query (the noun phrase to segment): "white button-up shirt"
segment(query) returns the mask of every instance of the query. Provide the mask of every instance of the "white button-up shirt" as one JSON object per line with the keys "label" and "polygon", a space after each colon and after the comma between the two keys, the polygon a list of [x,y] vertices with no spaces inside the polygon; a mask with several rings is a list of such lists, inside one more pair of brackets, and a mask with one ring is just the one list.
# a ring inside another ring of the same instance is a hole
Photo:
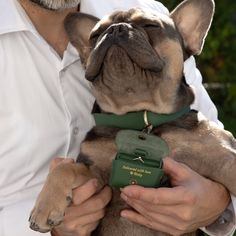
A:
{"label": "white button-up shirt", "polygon": [[[94,121],[90,113],[94,102],[90,89],[90,85],[84,77],[84,73],[77,50],[69,43],[62,60],[53,49],[39,34],[17,0],[0,0],[0,124],[0,236],[31,236],[40,234],[29,229],[28,218],[36,197],[42,186],[48,172],[49,161],[56,157],[67,157],[76,158],[79,152],[80,144],[88,130],[94,125]],[[121,9],[126,9],[136,6],[140,6],[168,14],[168,10],[160,3],[150,0],[82,0],[80,10],[101,17],[114,10]],[[201,110],[210,120],[218,122],[216,109],[201,84],[201,77],[195,66],[194,58],[190,58],[186,63],[185,72],[187,81],[192,85],[196,93],[196,98],[193,108]]]}

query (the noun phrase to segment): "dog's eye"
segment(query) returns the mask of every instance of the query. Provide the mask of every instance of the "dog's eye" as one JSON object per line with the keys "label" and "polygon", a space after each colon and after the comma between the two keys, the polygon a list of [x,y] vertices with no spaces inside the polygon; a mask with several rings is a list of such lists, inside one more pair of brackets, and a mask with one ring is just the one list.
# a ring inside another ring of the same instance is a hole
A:
{"label": "dog's eye", "polygon": [[91,33],[89,37],[89,39],[90,43],[95,44],[96,44],[97,41],[99,37],[102,33],[102,31],[101,30],[97,30],[92,32]]}
{"label": "dog's eye", "polygon": [[148,28],[151,29],[155,29],[153,28],[158,29],[162,28],[161,27],[159,24],[154,23],[148,23],[143,26],[148,29]]}
{"label": "dog's eye", "polygon": [[100,35],[98,32],[94,32],[90,35],[89,40],[93,40],[91,41],[96,40],[97,40]]}

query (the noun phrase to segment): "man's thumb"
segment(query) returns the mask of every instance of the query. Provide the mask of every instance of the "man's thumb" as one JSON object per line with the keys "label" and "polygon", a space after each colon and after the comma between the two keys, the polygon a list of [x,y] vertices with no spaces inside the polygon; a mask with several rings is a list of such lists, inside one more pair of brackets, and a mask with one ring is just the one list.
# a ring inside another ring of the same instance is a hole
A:
{"label": "man's thumb", "polygon": [[181,181],[185,180],[186,177],[187,179],[187,174],[188,172],[186,171],[188,167],[187,168],[184,164],[177,162],[174,160],[170,158],[166,158],[164,159],[163,160],[164,164],[163,168],[166,175],[172,180]]}

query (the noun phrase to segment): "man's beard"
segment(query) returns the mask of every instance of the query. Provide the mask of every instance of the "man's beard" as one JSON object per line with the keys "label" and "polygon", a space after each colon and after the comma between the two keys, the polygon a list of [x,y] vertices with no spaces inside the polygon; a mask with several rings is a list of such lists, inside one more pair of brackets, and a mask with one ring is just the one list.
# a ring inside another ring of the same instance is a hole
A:
{"label": "man's beard", "polygon": [[29,0],[34,3],[35,3],[40,6],[46,9],[50,10],[59,11],[70,8],[77,7],[80,2],[80,0]]}

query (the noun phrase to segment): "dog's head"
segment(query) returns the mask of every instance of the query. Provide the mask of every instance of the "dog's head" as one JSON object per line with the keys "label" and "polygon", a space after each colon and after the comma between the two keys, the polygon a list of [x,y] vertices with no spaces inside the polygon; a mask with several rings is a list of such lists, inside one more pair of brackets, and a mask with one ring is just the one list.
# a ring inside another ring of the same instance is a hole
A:
{"label": "dog's head", "polygon": [[79,53],[86,70],[86,78],[92,82],[94,94],[101,109],[106,112],[121,114],[132,111],[145,110],[161,113],[169,113],[174,112],[193,102],[193,94],[190,88],[185,83],[183,76],[183,70],[184,60],[191,55],[200,54],[207,33],[211,23],[214,11],[214,4],[213,0],[185,0],[172,11],[169,16],[162,14],[154,13],[136,8],[128,11],[118,11],[100,20],[90,15],[79,13],[73,13],[66,18],[65,27],[71,42],[77,49]]}

